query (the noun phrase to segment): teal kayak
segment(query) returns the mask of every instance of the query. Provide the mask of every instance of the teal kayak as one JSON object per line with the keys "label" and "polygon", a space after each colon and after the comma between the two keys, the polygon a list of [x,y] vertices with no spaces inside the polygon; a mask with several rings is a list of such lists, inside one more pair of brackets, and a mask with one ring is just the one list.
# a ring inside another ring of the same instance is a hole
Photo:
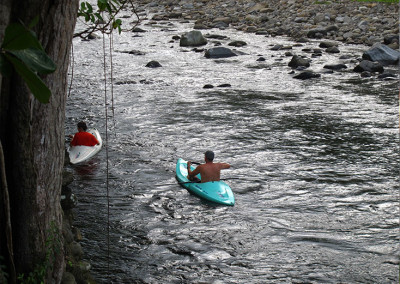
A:
{"label": "teal kayak", "polygon": [[[206,200],[211,201],[215,203],[226,205],[233,206],[235,202],[233,193],[230,187],[225,182],[221,181],[217,181],[201,183],[191,182],[187,177],[188,174],[187,169],[187,161],[179,158],[176,165],[176,177],[179,183],[190,192]],[[192,170],[196,167],[191,166]],[[196,176],[201,179],[200,175]]]}

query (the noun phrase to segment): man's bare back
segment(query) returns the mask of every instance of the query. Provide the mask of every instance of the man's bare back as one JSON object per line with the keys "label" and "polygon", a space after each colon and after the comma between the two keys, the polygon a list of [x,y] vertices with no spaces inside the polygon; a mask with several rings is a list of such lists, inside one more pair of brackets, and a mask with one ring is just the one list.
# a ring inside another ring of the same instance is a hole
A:
{"label": "man's bare back", "polygon": [[195,170],[191,171],[190,168],[190,162],[188,162],[188,177],[192,180],[196,175],[200,174],[201,176],[201,183],[213,181],[219,181],[220,179],[220,173],[222,169],[228,169],[230,168],[230,164],[226,163],[213,163],[213,161],[207,158],[207,155],[205,158],[206,163],[201,165],[197,166]]}

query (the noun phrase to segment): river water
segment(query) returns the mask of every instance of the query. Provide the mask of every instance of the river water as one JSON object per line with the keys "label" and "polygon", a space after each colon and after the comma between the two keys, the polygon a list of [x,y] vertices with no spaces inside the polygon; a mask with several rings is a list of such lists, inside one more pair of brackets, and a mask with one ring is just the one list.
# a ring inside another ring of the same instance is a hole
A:
{"label": "river water", "polygon": [[[227,40],[209,40],[208,49],[218,41],[225,47],[232,40],[245,40],[248,45],[238,49],[246,54],[222,60],[205,59],[204,53],[182,47],[171,37],[192,30],[193,23],[168,22],[147,26],[145,21],[142,26],[148,32],[139,34],[129,33],[113,37],[113,88],[107,83],[107,98],[104,89],[103,39],[88,41],[74,39],[74,61],[72,90],[67,103],[66,134],[74,133],[77,121],[84,120],[92,127],[98,128],[107,144],[97,156],[83,165],[67,167],[74,173],[73,191],[78,198],[75,225],[81,229],[86,260],[91,263],[93,277],[101,283],[398,283],[399,214],[398,82],[361,78],[351,71],[323,74],[320,79],[302,81],[293,79],[287,64],[292,57],[284,55],[287,50],[270,51],[274,44],[295,45],[289,39],[268,37],[229,30],[209,30],[202,33],[228,36]],[[175,164],[178,158],[202,161],[205,150],[214,150],[217,161],[228,162],[233,166],[221,174],[233,190],[237,204],[233,207],[218,206],[201,200],[178,185],[175,179]],[[325,54],[312,60],[311,69],[321,71],[324,64],[342,62],[336,55]],[[341,53],[358,59],[367,46],[340,45]],[[319,42],[310,42],[289,50],[295,54],[307,54],[301,49],[318,47]],[[144,67],[151,59],[160,62],[161,68]],[[110,58],[107,54],[107,79],[110,79]],[[349,71],[356,65],[346,60]],[[203,89],[205,84],[213,84],[213,89]],[[264,62],[255,61],[261,56],[265,58]],[[108,53],[109,37],[105,42]]]}

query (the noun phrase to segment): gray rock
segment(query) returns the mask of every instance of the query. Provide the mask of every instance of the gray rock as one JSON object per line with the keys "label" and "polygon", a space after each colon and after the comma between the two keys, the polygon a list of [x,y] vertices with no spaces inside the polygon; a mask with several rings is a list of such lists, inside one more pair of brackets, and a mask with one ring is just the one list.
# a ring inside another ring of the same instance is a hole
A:
{"label": "gray rock", "polygon": [[383,44],[378,43],[378,44],[373,45],[372,48],[365,52],[362,56],[362,58],[368,60],[373,61],[377,61],[383,65],[385,66],[390,65],[394,65],[398,63],[400,56],[400,52],[396,50],[394,50],[387,46]]}
{"label": "gray rock", "polygon": [[324,66],[323,67],[323,68],[332,70],[336,70],[347,69],[347,66],[344,64],[328,64]]}
{"label": "gray rock", "polygon": [[181,36],[180,42],[180,46],[198,46],[205,45],[207,44],[207,40],[205,39],[200,31],[195,31],[197,30],[189,32]]}
{"label": "gray rock", "polygon": [[162,67],[162,65],[157,61],[151,61],[147,63],[146,66],[147,67],[151,68],[155,68]]}
{"label": "gray rock", "polygon": [[327,35],[327,33],[326,29],[322,28],[314,28],[316,29],[312,29],[307,32],[307,37],[310,38],[322,38],[322,37]]}
{"label": "gray rock", "polygon": [[319,47],[324,48],[337,47],[338,44],[334,42],[324,41],[320,43],[319,46]]}
{"label": "gray rock", "polygon": [[385,72],[379,75],[378,76],[379,79],[393,78],[397,78],[398,76],[398,74],[393,73],[389,72]]}
{"label": "gray rock", "polygon": [[398,43],[399,41],[399,35],[388,35],[384,37],[384,44],[388,45],[393,43],[396,42]]}
{"label": "gray rock", "polygon": [[296,68],[300,66],[303,67],[309,67],[310,65],[310,60],[308,59],[303,58],[297,55],[294,55],[288,65],[289,67]]}
{"label": "gray rock", "polygon": [[205,52],[205,57],[208,58],[224,58],[236,56],[238,55],[231,50],[231,49],[223,47],[217,47],[209,49]]}
{"label": "gray rock", "polygon": [[235,41],[231,42],[228,44],[229,46],[240,47],[247,45],[247,43],[243,41],[237,40],[239,41]]}
{"label": "gray rock", "polygon": [[362,72],[361,72],[360,76],[364,78],[367,78],[373,76],[370,74],[372,73],[368,71],[364,71]]}
{"label": "gray rock", "polygon": [[293,77],[294,78],[302,80],[305,80],[315,78],[319,78],[322,76],[319,74],[315,73],[311,71],[307,71],[303,72]]}
{"label": "gray rock", "polygon": [[340,53],[340,50],[335,46],[331,47],[330,47],[326,49],[326,52],[329,53]]}
{"label": "gray rock", "polygon": [[354,69],[355,72],[360,72],[360,73],[365,71],[372,72],[377,72],[382,73],[384,70],[383,66],[378,62],[374,62],[367,60],[362,60],[359,65],[357,65]]}
{"label": "gray rock", "polygon": [[278,44],[274,46],[271,48],[271,50],[276,51],[281,49],[282,47],[283,49],[283,45]]}
{"label": "gray rock", "polygon": [[69,272],[64,272],[64,275],[63,273],[61,284],[75,284],[77,283],[73,274]]}

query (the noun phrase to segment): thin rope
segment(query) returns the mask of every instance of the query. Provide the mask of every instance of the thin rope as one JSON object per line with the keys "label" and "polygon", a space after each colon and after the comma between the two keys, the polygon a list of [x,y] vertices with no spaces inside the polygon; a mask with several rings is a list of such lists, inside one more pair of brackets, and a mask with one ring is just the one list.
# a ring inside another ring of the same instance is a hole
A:
{"label": "thin rope", "polygon": [[71,53],[70,57],[71,57],[70,63],[71,73],[71,77],[68,93],[68,97],[70,97],[72,87],[74,71],[74,57],[73,40],[71,43]]}
{"label": "thin rope", "polygon": [[111,67],[110,65],[110,70],[111,92],[111,99],[112,109],[113,125],[115,137],[116,135],[116,131],[115,133],[116,125],[115,117],[114,100],[114,96],[113,71],[113,34],[111,31],[110,38],[110,48],[109,46],[110,54],[110,61]]}
{"label": "thin rope", "polygon": [[104,90],[105,112],[105,118],[106,116],[105,122],[106,134],[105,138],[106,160],[106,179],[107,201],[107,275],[109,278],[110,274],[110,211],[109,188],[109,168],[108,145],[108,120],[107,97],[107,89],[106,56],[106,51],[105,36],[103,32],[103,50],[104,84]]}

